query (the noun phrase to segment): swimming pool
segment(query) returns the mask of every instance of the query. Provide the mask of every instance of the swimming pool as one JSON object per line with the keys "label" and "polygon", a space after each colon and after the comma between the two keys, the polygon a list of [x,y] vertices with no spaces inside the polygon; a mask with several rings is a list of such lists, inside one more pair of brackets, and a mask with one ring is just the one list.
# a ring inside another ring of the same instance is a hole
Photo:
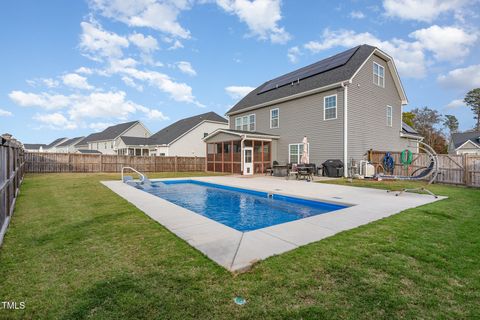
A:
{"label": "swimming pool", "polygon": [[175,180],[173,181],[162,181],[152,182],[152,188],[145,188],[144,191],[164,199],[177,205],[204,216],[242,232],[255,230],[308,217],[326,213],[348,207],[344,205],[321,202],[250,190],[231,187],[193,180]]}

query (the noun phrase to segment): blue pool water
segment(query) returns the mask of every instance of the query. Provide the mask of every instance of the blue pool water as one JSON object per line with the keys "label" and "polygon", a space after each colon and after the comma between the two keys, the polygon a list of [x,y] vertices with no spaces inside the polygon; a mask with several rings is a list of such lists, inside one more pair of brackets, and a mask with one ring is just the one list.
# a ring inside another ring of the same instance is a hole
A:
{"label": "blue pool water", "polygon": [[168,201],[240,231],[249,231],[300,219],[341,209],[348,206],[289,197],[274,194],[269,197],[268,193],[260,192],[191,180],[179,180],[175,181],[152,182],[152,188],[143,190]]}

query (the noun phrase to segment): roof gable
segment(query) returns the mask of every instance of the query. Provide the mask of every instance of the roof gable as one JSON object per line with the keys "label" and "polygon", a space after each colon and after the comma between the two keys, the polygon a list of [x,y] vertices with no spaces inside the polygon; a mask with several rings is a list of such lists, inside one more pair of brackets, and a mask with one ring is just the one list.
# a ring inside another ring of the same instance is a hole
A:
{"label": "roof gable", "polygon": [[64,147],[77,144],[79,142],[84,138],[82,135],[81,137],[77,137],[69,139],[63,142],[56,147]]}
{"label": "roof gable", "polygon": [[68,139],[67,137],[64,137],[56,139],[45,147],[45,149],[47,149],[57,146],[61,143],[67,139]]}
{"label": "roof gable", "polygon": [[[404,104],[408,102],[397,71],[392,58],[382,51],[375,47],[365,44],[360,46],[350,49],[336,55],[268,81],[264,83],[252,91],[243,98],[226,113],[230,115],[246,111],[246,110],[261,107],[275,103],[324,90],[330,87],[340,86],[344,81],[351,81],[372,54],[376,53],[386,61],[388,65],[396,86]],[[343,55],[345,57],[349,57],[346,63],[337,65],[334,62],[331,69],[325,62]],[[288,85],[276,86],[271,85],[277,83],[283,83],[280,79],[291,79],[295,75],[303,75],[307,76],[303,78],[299,77]],[[317,73],[313,73],[309,71],[316,68],[322,72]],[[318,68],[319,65],[327,65],[325,68]],[[351,56],[347,53],[354,51]]]}
{"label": "roof gable", "polygon": [[469,140],[478,145],[480,145],[480,131],[470,131],[472,132],[454,133],[453,133],[451,138],[454,148],[456,149],[463,145],[465,142]]}
{"label": "roof gable", "polygon": [[176,122],[159,131],[153,135],[149,139],[149,145],[166,145],[170,144],[200,124],[205,121],[221,122],[227,124],[228,120],[213,112],[203,114],[183,119]]}
{"label": "roof gable", "polygon": [[85,138],[82,142],[82,145],[91,142],[95,141],[112,140],[116,138],[124,132],[136,124],[140,122],[138,121],[131,121],[133,122],[128,122],[115,125],[107,128],[101,132],[91,134]]}

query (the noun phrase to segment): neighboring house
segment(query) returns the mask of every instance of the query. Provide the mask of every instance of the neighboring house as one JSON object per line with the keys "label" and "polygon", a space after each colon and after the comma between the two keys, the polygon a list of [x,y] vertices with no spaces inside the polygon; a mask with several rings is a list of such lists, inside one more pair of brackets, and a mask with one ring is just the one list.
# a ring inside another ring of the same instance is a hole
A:
{"label": "neighboring house", "polygon": [[458,155],[467,154],[471,154],[480,155],[480,131],[474,131],[470,132],[458,133],[453,133],[449,144],[448,149],[449,154],[454,154]]}
{"label": "neighboring house", "polygon": [[368,149],[387,151],[400,151],[408,147],[414,150],[418,147],[416,141],[421,139],[415,131],[408,132],[402,122],[402,107],[408,102],[393,60],[389,55],[375,47],[367,45],[362,45],[266,82],[251,92],[230,109],[227,113],[230,125],[228,130],[218,130],[204,139],[208,146],[207,165],[209,170],[248,174],[261,172],[275,160],[282,164],[299,162],[303,151],[302,141],[304,136],[308,137],[310,162],[319,165],[329,159],[341,159],[347,167],[351,160],[362,160]]}
{"label": "neighboring house", "polygon": [[76,149],[78,150],[74,153],[85,154],[102,154],[101,152],[96,150],[82,149]]}
{"label": "neighboring house", "polygon": [[63,137],[55,140],[49,144],[44,148],[43,147],[44,152],[49,152],[53,153],[57,152],[57,147],[64,142],[68,140],[68,138],[67,137]]}
{"label": "neighboring house", "polygon": [[94,133],[88,136],[79,144],[74,145],[78,149],[87,150],[96,150],[104,154],[121,154],[125,150],[119,147],[121,144],[121,137],[125,136],[147,138],[151,135],[150,131],[139,121],[133,121],[131,122],[123,123],[109,127],[102,131],[103,132]]}
{"label": "neighboring house", "polygon": [[148,138],[139,137],[121,136],[118,148],[120,155],[145,155],[168,156],[188,156],[205,157],[206,153],[206,149],[202,139],[218,129],[228,129],[228,120],[213,112],[209,112],[180,120],[168,126],[154,134]]}
{"label": "neighboring house", "polygon": [[24,144],[24,150],[28,152],[44,152],[45,149],[47,145],[45,144]]}
{"label": "neighboring house", "polygon": [[83,135],[82,137],[77,137],[69,139],[60,144],[56,147],[56,152],[61,153],[74,153],[79,149],[75,146],[78,144],[82,143],[83,138],[84,139]]}

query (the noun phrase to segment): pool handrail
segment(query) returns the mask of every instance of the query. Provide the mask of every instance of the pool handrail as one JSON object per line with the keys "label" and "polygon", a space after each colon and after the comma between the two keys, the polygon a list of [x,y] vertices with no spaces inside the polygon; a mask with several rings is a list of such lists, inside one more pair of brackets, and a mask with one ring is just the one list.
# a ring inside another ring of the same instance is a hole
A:
{"label": "pool handrail", "polygon": [[133,168],[128,166],[124,167],[122,167],[121,174],[121,178],[122,182],[126,182],[124,180],[124,170],[127,169],[128,169],[136,173],[141,177],[140,182],[144,182],[146,177],[145,176],[145,175]]}

